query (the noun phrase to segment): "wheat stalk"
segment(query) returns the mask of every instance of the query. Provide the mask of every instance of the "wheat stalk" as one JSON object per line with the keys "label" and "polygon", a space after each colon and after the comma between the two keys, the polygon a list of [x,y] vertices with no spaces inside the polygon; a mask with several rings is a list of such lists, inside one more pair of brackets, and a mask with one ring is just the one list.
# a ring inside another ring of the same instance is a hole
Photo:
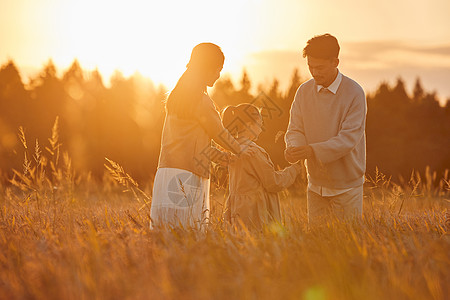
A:
{"label": "wheat stalk", "polygon": [[139,209],[142,210],[146,206],[150,205],[151,198],[142,190],[139,187],[138,183],[125,171],[121,165],[114,161],[105,157],[105,159],[110,165],[104,164],[104,165],[113,179],[121,185],[126,188],[125,192],[129,191],[133,193],[135,199],[139,202],[141,202],[138,192],[145,198],[143,199],[144,205]]}

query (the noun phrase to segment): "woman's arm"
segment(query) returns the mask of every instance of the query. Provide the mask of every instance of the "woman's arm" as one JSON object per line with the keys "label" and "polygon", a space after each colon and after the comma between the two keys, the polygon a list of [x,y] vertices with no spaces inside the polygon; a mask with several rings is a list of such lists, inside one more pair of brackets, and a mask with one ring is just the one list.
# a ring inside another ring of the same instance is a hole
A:
{"label": "woman's arm", "polygon": [[210,155],[211,161],[217,164],[219,164],[223,166],[227,166],[229,162],[231,154],[228,153],[220,150],[213,146],[211,146],[210,151]]}
{"label": "woman's arm", "polygon": [[197,118],[200,124],[212,139],[221,146],[226,149],[236,154],[241,153],[241,146],[228,131],[228,130],[223,127],[219,113],[216,109],[212,100],[206,95],[204,95],[201,102],[198,110],[198,114]]}

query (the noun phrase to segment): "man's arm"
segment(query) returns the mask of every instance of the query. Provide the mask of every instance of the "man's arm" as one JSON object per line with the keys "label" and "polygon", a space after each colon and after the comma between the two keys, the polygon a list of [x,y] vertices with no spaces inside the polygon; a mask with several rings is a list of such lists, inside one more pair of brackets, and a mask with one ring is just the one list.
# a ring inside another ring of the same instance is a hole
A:
{"label": "man's arm", "polygon": [[285,137],[286,148],[284,154],[286,160],[290,163],[295,163],[302,159],[308,158],[305,151],[312,152],[312,148],[306,149],[307,145],[304,130],[303,119],[300,101],[301,92],[301,88],[299,88],[296,93],[294,100],[291,106],[289,123]]}
{"label": "man's arm", "polygon": [[362,139],[364,135],[367,109],[365,96],[363,91],[355,96],[342,124],[337,136],[323,142],[311,144],[315,156],[321,163],[329,163],[338,160],[352,151]]}
{"label": "man's arm", "polygon": [[285,136],[286,149],[287,148],[302,146],[307,145],[306,140],[304,132],[303,117],[300,102],[301,86],[297,91],[293,102],[291,106],[290,113],[290,117],[288,127]]}

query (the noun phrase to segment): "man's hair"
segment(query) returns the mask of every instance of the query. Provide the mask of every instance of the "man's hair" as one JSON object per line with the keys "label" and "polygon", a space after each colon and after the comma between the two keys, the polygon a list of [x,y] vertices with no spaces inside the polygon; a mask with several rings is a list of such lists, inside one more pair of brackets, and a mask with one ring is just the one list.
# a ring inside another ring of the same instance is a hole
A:
{"label": "man's hair", "polygon": [[317,58],[324,59],[338,58],[340,48],[337,39],[333,36],[327,33],[322,35],[315,36],[307,41],[307,45],[303,50],[303,57],[305,58],[309,56]]}

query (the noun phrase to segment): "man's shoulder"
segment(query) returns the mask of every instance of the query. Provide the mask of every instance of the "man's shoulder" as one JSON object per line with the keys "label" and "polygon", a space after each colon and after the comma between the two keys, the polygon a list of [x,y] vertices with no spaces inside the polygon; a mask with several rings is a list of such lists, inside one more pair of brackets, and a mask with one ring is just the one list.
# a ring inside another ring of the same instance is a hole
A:
{"label": "man's shoulder", "polygon": [[299,89],[309,89],[314,87],[315,85],[315,83],[314,78],[312,78],[300,85]]}
{"label": "man's shoulder", "polygon": [[297,90],[296,95],[296,97],[300,96],[302,94],[307,93],[315,88],[315,82],[313,78],[311,78],[311,79],[301,84]]}
{"label": "man's shoulder", "polygon": [[356,90],[354,91],[360,92],[364,94],[364,90],[359,83],[354,80],[351,78],[343,74],[342,75],[342,83],[349,89]]}

